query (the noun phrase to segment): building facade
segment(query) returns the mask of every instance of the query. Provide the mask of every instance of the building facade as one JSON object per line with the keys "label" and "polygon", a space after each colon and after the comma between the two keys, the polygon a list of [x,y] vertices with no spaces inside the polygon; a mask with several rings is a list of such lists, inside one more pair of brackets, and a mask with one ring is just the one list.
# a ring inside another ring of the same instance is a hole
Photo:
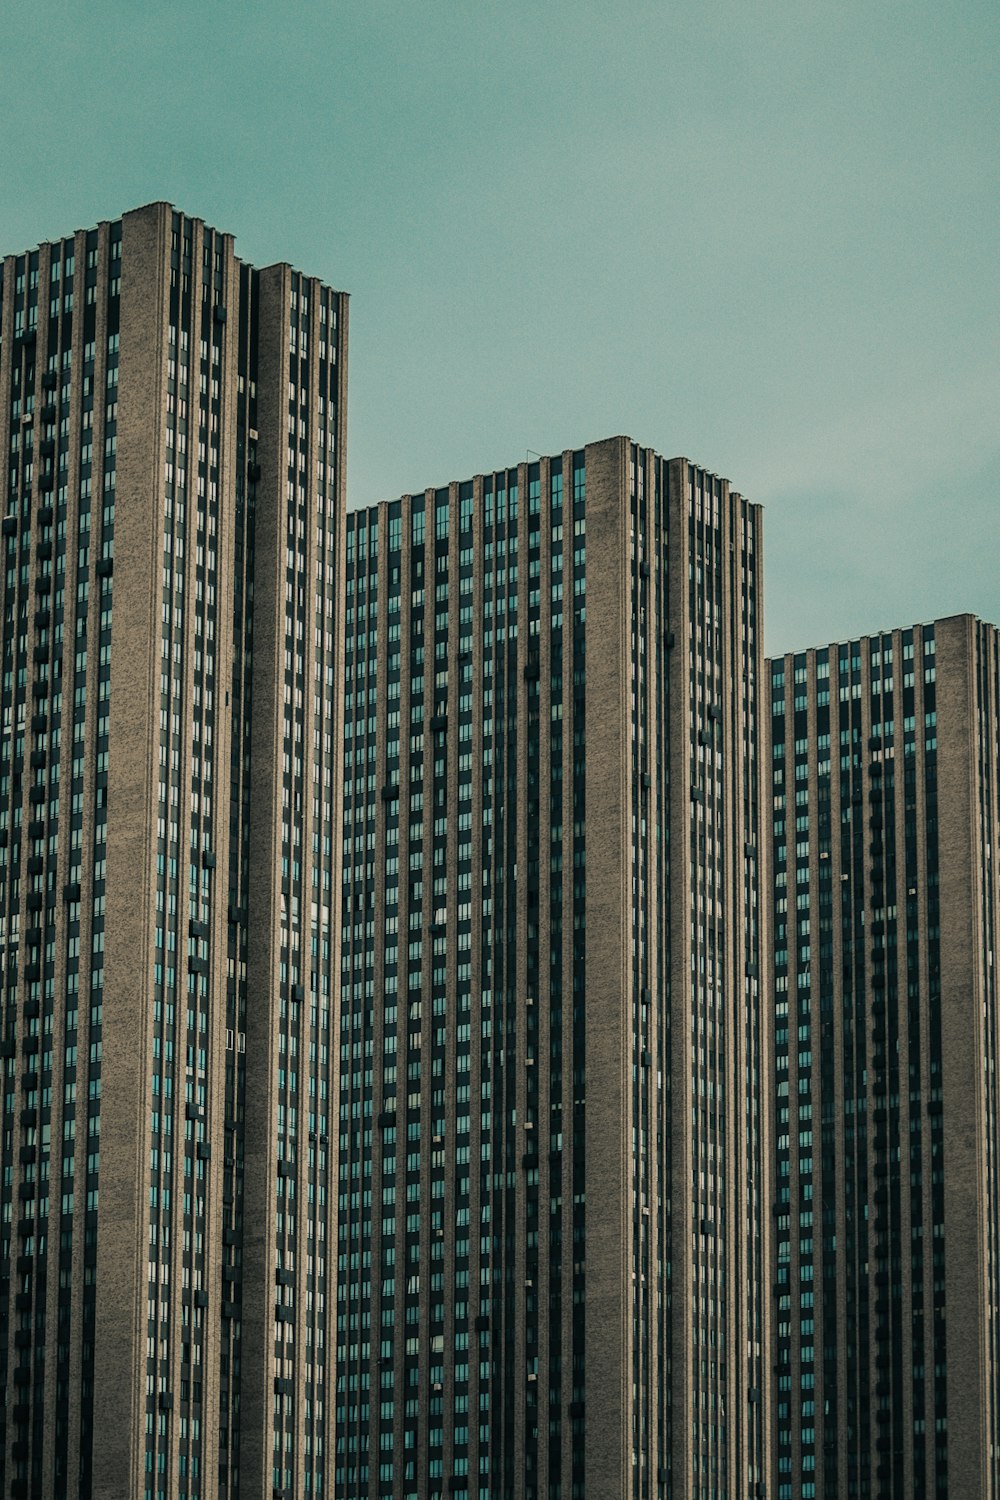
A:
{"label": "building facade", "polygon": [[996,934],[998,927],[998,643],[996,629],[965,615],[780,658],[770,662],[774,1033],[773,1279],[776,1386],[772,1437],[778,1500],[997,1496],[998,1466],[998,1177]]}
{"label": "building facade", "polygon": [[767,1300],[761,1218],[767,1201],[759,974],[766,954],[757,901],[762,850],[758,756],[762,597],[760,514],[721,479],[618,438],[351,513],[347,519],[343,940],[340,992],[335,1495],[416,1500],[454,1494],[480,1500],[717,1499],[765,1494]]}
{"label": "building facade", "polygon": [[178,1497],[323,1493],[334,1350],[330,1324],[329,1137],[337,1087],[329,1051],[331,976],[338,971],[339,834],[346,298],[282,265],[258,271],[236,259],[232,238],[156,203],[3,262],[0,272],[0,447],[2,451],[3,667],[0,763],[0,1044],[3,1060],[0,1478],[10,1496]]}

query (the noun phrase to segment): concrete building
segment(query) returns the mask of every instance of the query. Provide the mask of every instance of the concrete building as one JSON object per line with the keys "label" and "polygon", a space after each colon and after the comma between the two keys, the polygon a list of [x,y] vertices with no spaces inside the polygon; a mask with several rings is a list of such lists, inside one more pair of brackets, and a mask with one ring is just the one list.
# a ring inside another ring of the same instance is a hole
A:
{"label": "concrete building", "polygon": [[1000,1339],[996,947],[1000,834],[998,823],[998,642],[996,629],[966,615],[779,658],[770,663],[774,1020],[773,1253],[775,1406],[772,1434],[777,1500],[915,1500],[935,1496],[982,1500],[1000,1493],[997,1422]]}
{"label": "concrete building", "polygon": [[757,911],[762,839],[758,755],[762,596],[760,514],[721,479],[620,437],[352,513],[347,519],[343,960],[340,992],[335,1475],[336,1497],[610,1500],[728,1500],[765,1494],[767,1295],[761,1219],[767,1207],[759,976],[766,946]]}
{"label": "concrete building", "polygon": [[9,1496],[188,1497],[323,1494],[333,1383],[329,1135],[337,1097],[329,1047],[331,975],[338,973],[339,832],[346,298],[282,265],[258,271],[236,259],[231,238],[160,203],[3,261],[0,273],[0,408],[3,665],[0,771],[0,1044],[3,1060],[0,1479]]}

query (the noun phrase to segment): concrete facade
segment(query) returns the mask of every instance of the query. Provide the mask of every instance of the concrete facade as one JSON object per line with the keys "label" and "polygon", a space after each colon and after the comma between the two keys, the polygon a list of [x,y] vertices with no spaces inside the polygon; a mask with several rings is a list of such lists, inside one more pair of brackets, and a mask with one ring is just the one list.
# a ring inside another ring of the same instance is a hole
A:
{"label": "concrete facade", "polygon": [[775,1030],[772,1278],[775,1304],[773,1460],[778,1499],[997,1495],[997,1219],[995,1066],[997,1039],[994,951],[997,920],[997,631],[968,615],[779,658],[770,664],[774,947],[770,978]]}
{"label": "concrete facade", "polygon": [[761,1205],[765,1202],[757,885],[762,844],[757,759],[761,599],[759,511],[703,470],[617,438],[353,513],[348,518],[344,888],[340,1090],[337,1495],[350,1496],[600,1497],[749,1496],[764,1492],[766,1300]]}
{"label": "concrete facade", "polygon": [[[259,272],[236,259],[231,238],[162,204],[155,204],[3,262],[0,286],[0,425],[10,461],[3,480],[3,753],[0,813],[5,1168],[0,1357],[7,1392],[0,1475],[9,1495],[121,1497],[301,1493],[323,1472],[327,1331],[325,1162],[314,1143],[334,1085],[320,1037],[338,954],[328,912],[339,883],[338,785],[347,298],[282,266]],[[274,948],[247,959],[258,933],[271,931]],[[294,934],[281,926],[293,909],[301,915]]]}

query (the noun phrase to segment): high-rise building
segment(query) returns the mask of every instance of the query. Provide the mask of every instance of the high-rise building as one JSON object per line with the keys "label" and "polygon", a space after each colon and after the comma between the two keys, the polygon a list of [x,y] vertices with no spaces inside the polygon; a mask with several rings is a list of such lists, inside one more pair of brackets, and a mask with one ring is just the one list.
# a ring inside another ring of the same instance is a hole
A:
{"label": "high-rise building", "polygon": [[346,298],[282,264],[258,271],[235,258],[232,239],[159,203],[3,261],[0,277],[0,408],[3,666],[0,771],[0,1048],[3,1057],[0,1474],[4,1495],[114,1499],[327,1494],[333,1373],[330,1156],[337,1081],[330,1058],[331,975],[338,973]]}
{"label": "high-rise building", "polygon": [[770,663],[774,1021],[773,1128],[774,1466],[778,1500],[922,1500],[933,1496],[983,1500],[1000,1494],[1000,1306],[997,934],[1000,929],[999,641],[996,629],[964,615],[785,656]]}
{"label": "high-rise building", "polygon": [[765,1493],[767,1295],[761,1221],[766,1202],[759,974],[766,954],[757,911],[762,819],[757,757],[762,598],[760,513],[717,477],[619,437],[352,513],[347,518],[343,956],[340,987],[336,1381],[334,1494],[344,1498],[508,1500],[734,1500]]}

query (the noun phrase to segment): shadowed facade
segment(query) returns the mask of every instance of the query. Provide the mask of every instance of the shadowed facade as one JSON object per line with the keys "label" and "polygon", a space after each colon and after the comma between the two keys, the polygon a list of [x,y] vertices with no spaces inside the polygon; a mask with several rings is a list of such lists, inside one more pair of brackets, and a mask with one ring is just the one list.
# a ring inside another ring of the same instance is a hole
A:
{"label": "shadowed facade", "polygon": [[339,1161],[336,1494],[343,1497],[464,1495],[480,1500],[748,1496],[763,1493],[765,1319],[761,1218],[763,1161],[759,976],[764,946],[757,913],[761,833],[757,759],[761,600],[760,512],[707,472],[617,438],[352,513],[347,523],[344,881]]}
{"label": "shadowed facade", "polygon": [[235,258],[232,239],[160,202],[3,262],[0,280],[0,442],[9,458],[3,480],[3,759],[0,784],[0,938],[3,942],[4,1165],[0,1359],[7,1394],[0,1461],[5,1493],[29,1496],[182,1497],[318,1492],[324,1467],[329,1320],[326,1141],[336,1085],[328,1059],[330,975],[338,968],[339,816],[346,298],[282,265],[258,271]]}

